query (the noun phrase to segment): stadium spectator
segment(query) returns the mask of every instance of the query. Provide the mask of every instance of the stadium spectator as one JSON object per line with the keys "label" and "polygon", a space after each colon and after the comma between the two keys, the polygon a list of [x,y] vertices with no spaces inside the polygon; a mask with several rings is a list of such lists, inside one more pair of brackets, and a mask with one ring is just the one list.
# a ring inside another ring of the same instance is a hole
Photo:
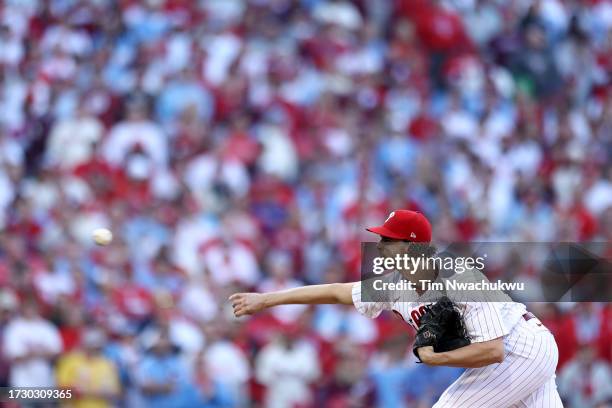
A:
{"label": "stadium spectator", "polygon": [[371,379],[375,388],[376,402],[377,407],[401,407],[405,405],[404,400],[406,396],[406,387],[409,385],[406,379],[409,369],[406,359],[407,345],[407,338],[401,338],[394,341],[391,339],[384,343],[379,352],[374,354],[368,368],[368,375]]}
{"label": "stadium spectator", "polygon": [[417,404],[425,406],[430,406],[438,399],[441,394],[463,370],[450,367],[435,368],[417,364],[410,350],[410,341],[403,334],[395,338],[391,337],[384,342],[380,350],[373,355],[368,368],[368,375],[371,379],[375,388],[377,407],[402,407],[408,404]]}
{"label": "stadium spectator", "polygon": [[82,336],[80,348],[62,356],[57,363],[56,376],[58,387],[71,390],[72,395],[71,402],[74,406],[83,408],[92,407],[112,407],[122,391],[117,369],[113,362],[104,356],[102,352],[106,339],[103,330],[95,328],[85,328]]}
{"label": "stadium spectator", "polygon": [[294,405],[310,405],[314,399],[309,385],[318,377],[320,369],[316,351],[311,344],[293,337],[293,333],[287,332],[263,348],[257,356],[255,366],[255,377],[257,381],[266,387],[265,398],[265,406],[270,407],[284,407]]}
{"label": "stadium spectator", "polygon": [[194,383],[196,390],[196,401],[193,407],[210,408],[223,408],[240,407],[239,401],[245,397],[234,390],[215,376],[213,372],[209,371],[207,366],[203,360],[204,353],[200,353],[195,361],[194,374]]}
{"label": "stadium spectator", "polygon": [[223,390],[231,395],[233,403],[238,406],[248,403],[248,383],[252,376],[250,364],[243,350],[238,347],[232,335],[230,327],[223,321],[206,323],[205,330],[207,344],[196,361],[196,370],[201,376],[203,371]]}
{"label": "stadium spectator", "polygon": [[70,170],[81,164],[88,162],[92,158],[96,144],[100,142],[104,134],[104,128],[101,122],[97,118],[87,111],[87,106],[84,99],[82,100],[76,110],[77,112],[75,116],[62,119],[57,121],[52,128],[49,135],[48,145],[45,154],[45,158],[49,165],[54,166],[58,166],[67,170]]}
{"label": "stadium spectator", "polygon": [[52,361],[62,350],[62,342],[57,328],[49,321],[43,318],[40,314],[39,306],[34,299],[28,299],[20,305],[20,314],[12,318],[7,324],[3,334],[3,354],[11,363],[9,381],[10,387],[51,387],[55,385]]}
{"label": "stadium spectator", "polygon": [[[18,305],[16,295],[11,291],[6,289],[0,290],[0,350],[4,350],[3,345],[5,340],[4,337],[4,332],[9,321],[12,313],[14,313]],[[5,357],[4,353],[0,353],[0,386],[5,387],[9,387],[10,360]]]}
{"label": "stadium spectator", "polygon": [[581,407],[592,406],[608,402],[612,399],[612,374],[609,364],[598,358],[594,347],[588,344],[583,344],[580,348],[573,360],[568,363],[558,376],[558,386],[561,397],[571,406]]}
{"label": "stadium spectator", "polygon": [[144,340],[145,353],[141,360],[137,363],[135,375],[135,382],[140,391],[144,406],[153,407],[187,407],[192,405],[195,395],[195,391],[191,382],[189,371],[179,355],[179,348],[171,342],[168,332],[164,330],[150,333]]}
{"label": "stadium spectator", "polygon": [[151,175],[154,169],[164,167],[168,161],[167,139],[159,125],[148,119],[148,111],[147,102],[142,96],[128,102],[125,120],[116,124],[110,131],[103,147],[104,157],[107,162],[113,166],[123,167],[129,173],[143,178]]}

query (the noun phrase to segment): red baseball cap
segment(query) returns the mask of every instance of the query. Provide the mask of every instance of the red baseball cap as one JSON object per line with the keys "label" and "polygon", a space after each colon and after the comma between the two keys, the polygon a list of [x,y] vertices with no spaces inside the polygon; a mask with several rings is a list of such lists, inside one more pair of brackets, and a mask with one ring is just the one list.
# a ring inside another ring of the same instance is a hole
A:
{"label": "red baseball cap", "polygon": [[371,227],[366,229],[381,236],[389,238],[417,242],[430,242],[432,233],[431,224],[423,214],[419,212],[407,210],[396,210],[391,213],[382,226]]}

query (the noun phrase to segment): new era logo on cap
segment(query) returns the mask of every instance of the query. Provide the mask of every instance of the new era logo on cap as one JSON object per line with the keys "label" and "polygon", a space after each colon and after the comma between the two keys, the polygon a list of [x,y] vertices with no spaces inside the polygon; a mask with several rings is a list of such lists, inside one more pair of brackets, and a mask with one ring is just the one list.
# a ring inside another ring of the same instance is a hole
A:
{"label": "new era logo on cap", "polygon": [[388,238],[418,242],[431,242],[431,225],[425,216],[419,212],[407,210],[396,210],[391,213],[382,226],[367,228],[368,231],[375,233]]}

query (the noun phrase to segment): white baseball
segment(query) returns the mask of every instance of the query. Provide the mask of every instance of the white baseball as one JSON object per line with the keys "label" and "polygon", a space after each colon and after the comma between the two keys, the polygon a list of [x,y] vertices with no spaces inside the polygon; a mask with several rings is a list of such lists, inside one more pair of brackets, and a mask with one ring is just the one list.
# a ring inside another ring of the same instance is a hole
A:
{"label": "white baseball", "polygon": [[92,234],[94,242],[99,245],[104,246],[110,244],[113,238],[112,232],[109,230],[105,228],[99,228],[94,230]]}

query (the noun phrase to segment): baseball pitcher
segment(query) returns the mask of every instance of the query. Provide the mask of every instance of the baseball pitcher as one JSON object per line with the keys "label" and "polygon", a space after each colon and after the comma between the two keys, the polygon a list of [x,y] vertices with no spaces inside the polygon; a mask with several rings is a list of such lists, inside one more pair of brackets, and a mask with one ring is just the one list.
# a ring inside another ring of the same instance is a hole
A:
{"label": "baseball pitcher", "polygon": [[[354,305],[359,312],[373,319],[384,310],[391,310],[398,314],[416,330],[414,353],[421,362],[431,365],[462,367],[467,369],[442,395],[434,408],[446,408],[563,407],[555,383],[555,371],[558,359],[558,350],[554,337],[542,323],[521,304],[512,301],[496,302],[455,301],[446,296],[434,296],[417,290],[413,299],[393,298],[382,301],[362,301],[362,282],[352,282],[309,286],[269,293],[238,293],[230,296],[236,317],[252,314],[273,306],[289,304],[339,304]],[[367,229],[381,237],[376,247],[382,257],[393,257],[399,254],[414,253],[414,246],[431,243],[431,224],[421,213],[405,210],[398,210],[391,213],[383,225]],[[403,275],[404,279],[416,282],[425,278],[437,280],[436,272],[425,270]]]}

